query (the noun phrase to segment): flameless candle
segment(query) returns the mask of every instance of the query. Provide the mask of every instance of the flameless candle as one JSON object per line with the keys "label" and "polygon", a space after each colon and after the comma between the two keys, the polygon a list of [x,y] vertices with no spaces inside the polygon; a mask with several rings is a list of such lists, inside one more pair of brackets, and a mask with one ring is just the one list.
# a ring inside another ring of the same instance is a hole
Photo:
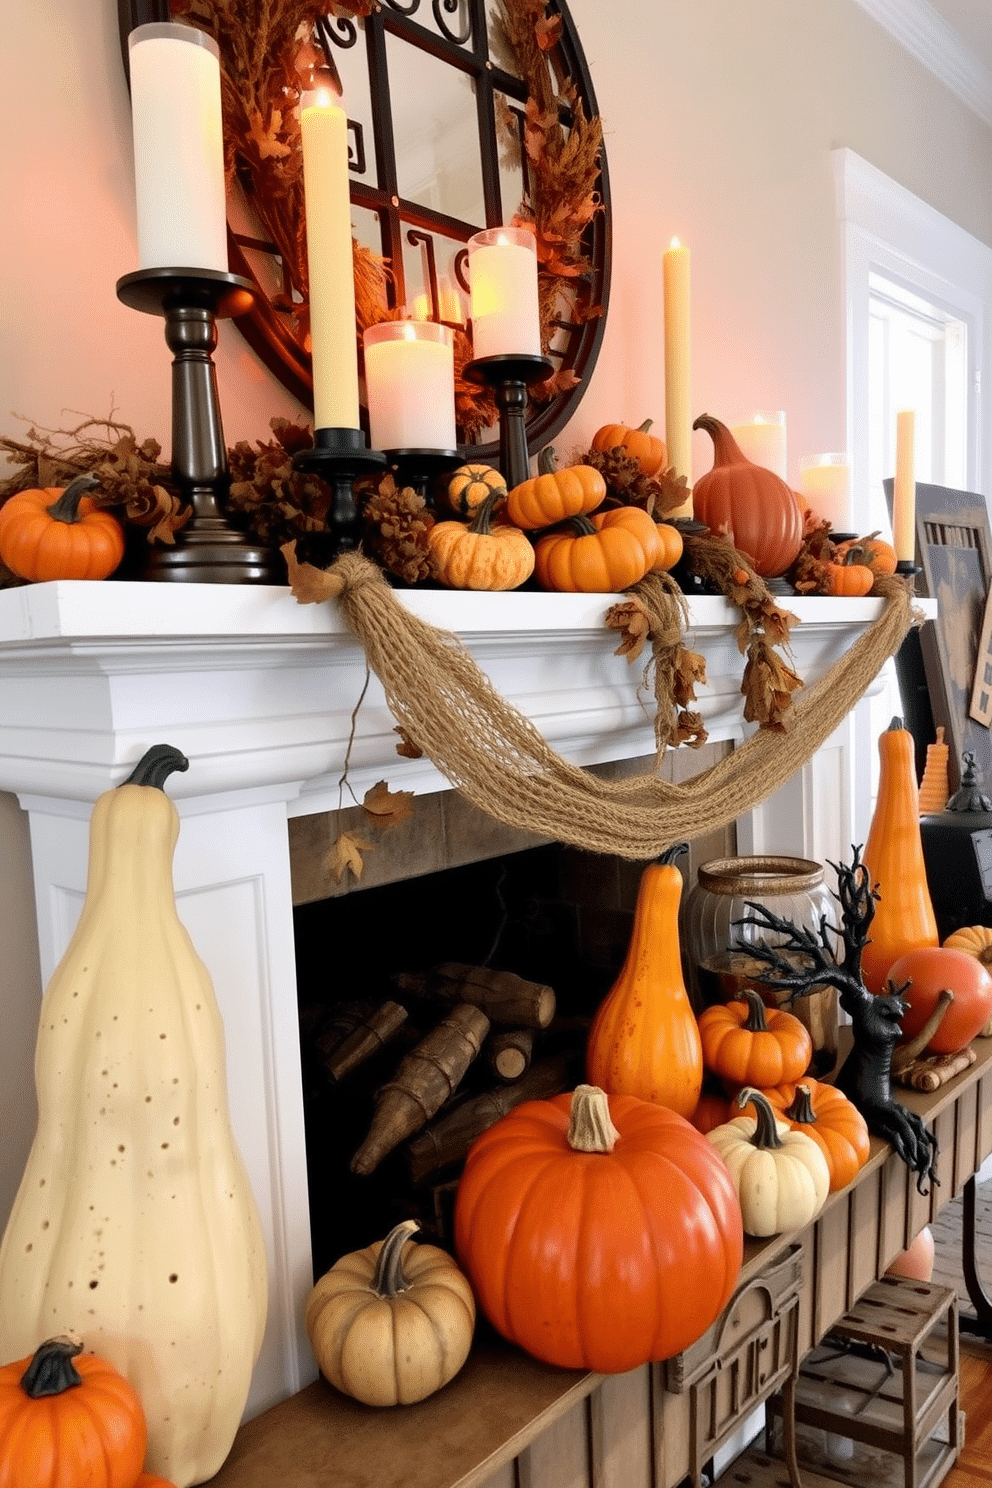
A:
{"label": "flameless candle", "polygon": [[899,561],[914,563],[916,546],[915,519],[916,498],[915,485],[915,412],[911,410],[897,411],[896,461],[893,491],[893,544]]}
{"label": "flameless candle", "polygon": [[800,461],[800,491],[807,499],[810,507],[820,518],[828,521],[834,532],[848,532],[851,519],[850,508],[850,467],[846,454],[835,453],[802,457]]}
{"label": "flameless candle", "polygon": [[731,426],[731,432],[745,458],[763,467],[771,470],[783,480],[787,480],[786,435],[786,421],[784,411],[756,412],[748,418]]}
{"label": "flameless candle", "polygon": [[379,450],[424,449],[454,450],[456,446],[453,357],[453,337],[449,328],[432,321],[391,321],[371,326],[364,334],[366,385],[372,447]]}
{"label": "flameless candle", "polygon": [[[690,314],[690,251],[675,238],[663,256],[665,382],[666,410],[666,439],[669,461],[677,475],[684,476],[692,488],[692,436]],[[691,515],[691,502],[687,502],[671,515]]]}
{"label": "flameless candle", "polygon": [[182,24],[154,22],[136,27],[128,36],[139,258],[140,268],[194,268],[228,272],[228,265],[219,54],[216,42],[200,30]]}
{"label": "flameless candle", "polygon": [[481,231],[470,238],[468,245],[473,351],[475,358],[503,355],[541,356],[537,261],[534,235],[522,228],[499,227]]}
{"label": "flameless candle", "polygon": [[311,346],[315,428],[359,428],[359,408],[353,256],[348,169],[347,118],[329,89],[319,88],[302,95],[300,112],[309,280]]}

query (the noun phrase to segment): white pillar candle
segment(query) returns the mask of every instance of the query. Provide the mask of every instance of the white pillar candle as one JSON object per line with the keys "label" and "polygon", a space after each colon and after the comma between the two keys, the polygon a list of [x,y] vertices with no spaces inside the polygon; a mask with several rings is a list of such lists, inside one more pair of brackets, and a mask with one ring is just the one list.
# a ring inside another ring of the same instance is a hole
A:
{"label": "white pillar candle", "polygon": [[303,161],[315,428],[359,428],[359,406],[354,275],[348,159],[347,118],[329,89],[319,88],[302,95],[300,113]]}
{"label": "white pillar candle", "polygon": [[475,358],[508,355],[541,356],[541,349],[536,247],[533,234],[523,229],[508,227],[485,229],[474,235],[468,242],[473,352]]}
{"label": "white pillar candle", "polygon": [[[691,492],[692,480],[692,430],[690,308],[690,250],[674,238],[663,256],[665,391],[666,409],[666,439],[669,460],[676,476],[685,476]],[[671,515],[691,515],[691,500]]]}
{"label": "white pillar candle", "polygon": [[802,457],[800,461],[799,489],[816,515],[829,522],[833,532],[850,531],[850,466],[846,454],[835,453]]}
{"label": "white pillar candle", "polygon": [[424,449],[454,450],[456,443],[452,333],[448,327],[429,321],[394,321],[375,325],[364,332],[366,386],[371,446],[379,450]]}
{"label": "white pillar candle", "polygon": [[139,261],[141,269],[168,267],[228,271],[219,52],[214,40],[194,27],[171,23],[148,23],[135,28],[128,36]]}
{"label": "white pillar candle", "polygon": [[783,480],[787,480],[786,420],[784,411],[756,412],[748,418],[731,425],[731,432],[745,458],[763,467],[771,470]]}
{"label": "white pillar candle", "polygon": [[893,544],[898,560],[913,563],[915,559],[916,537],[915,442],[915,412],[911,410],[897,411],[896,460],[893,490]]}

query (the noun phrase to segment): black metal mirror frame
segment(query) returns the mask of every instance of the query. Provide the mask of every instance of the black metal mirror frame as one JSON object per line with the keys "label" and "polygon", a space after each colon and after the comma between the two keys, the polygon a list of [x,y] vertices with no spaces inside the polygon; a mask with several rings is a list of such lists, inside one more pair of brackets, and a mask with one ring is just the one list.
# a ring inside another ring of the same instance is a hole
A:
{"label": "black metal mirror frame", "polygon": [[[500,226],[517,208],[501,201],[495,95],[499,93],[524,106],[527,86],[500,66],[490,53],[485,0],[464,0],[465,33],[454,31],[442,12],[458,13],[458,0],[429,0],[438,30],[432,30],[414,20],[422,0],[383,0],[364,20],[375,137],[376,186],[358,178],[368,146],[351,130],[360,147],[352,150],[352,202],[376,214],[381,228],[382,254],[391,266],[390,304],[404,305],[403,237],[425,243],[432,294],[436,306],[432,232],[463,243],[482,226]],[[466,223],[400,197],[386,62],[386,36],[390,33],[468,75],[475,87],[486,223]],[[573,373],[578,383],[543,403],[531,398],[526,415],[527,444],[532,451],[554,438],[574,412],[596,360],[602,340],[609,297],[611,256],[610,198],[605,150],[599,149],[599,208],[589,222],[581,245],[592,268],[584,287],[585,298],[600,311],[589,318],[562,316],[552,323],[555,339],[546,352],[557,369]],[[243,237],[229,228],[230,269],[259,287],[251,310],[235,322],[249,344],[278,380],[307,406],[313,405],[310,356],[261,286],[245,250],[276,252],[274,246]],[[551,0],[548,10],[561,15],[561,36],[552,56],[557,73],[571,81],[588,119],[597,113],[591,81],[574,25],[563,0]],[[127,66],[127,34],[138,24],[171,18],[170,0],[118,0],[121,45]],[[358,24],[347,16],[328,17],[318,25],[318,37],[333,66],[334,47],[353,47],[361,39]],[[473,456],[494,458],[498,444],[472,444]]]}

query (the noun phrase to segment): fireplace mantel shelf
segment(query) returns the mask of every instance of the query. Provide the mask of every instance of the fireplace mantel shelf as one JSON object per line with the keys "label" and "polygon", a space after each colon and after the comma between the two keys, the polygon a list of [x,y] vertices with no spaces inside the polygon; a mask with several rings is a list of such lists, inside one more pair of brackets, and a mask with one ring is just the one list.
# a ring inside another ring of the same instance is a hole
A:
{"label": "fireplace mantel shelf", "polygon": [[[350,785],[357,796],[388,772],[391,786],[421,793],[448,785],[429,763],[398,758],[394,722],[375,678],[363,699],[366,672],[363,653],[335,605],[299,605],[285,587],[65,582],[20,587],[0,593],[0,683],[7,698],[0,725],[0,787],[27,795],[59,796],[87,803],[122,777],[147,746],[164,737],[188,754],[192,768],[168,787],[180,801],[245,791],[279,793],[293,815],[336,808],[346,755]],[[558,751],[580,765],[650,754],[654,747],[650,711],[642,688],[643,666],[615,656],[617,636],[604,625],[606,610],[622,596],[523,592],[506,594],[408,590],[397,596],[417,617],[459,636],[502,695],[528,716]],[[691,598],[689,644],[706,657],[708,682],[699,689],[699,706],[712,739],[742,738],[741,659],[733,634],[740,614],[719,595]],[[797,669],[808,683],[816,679],[881,611],[882,600],[790,596],[780,602],[800,619],[791,640]]]}

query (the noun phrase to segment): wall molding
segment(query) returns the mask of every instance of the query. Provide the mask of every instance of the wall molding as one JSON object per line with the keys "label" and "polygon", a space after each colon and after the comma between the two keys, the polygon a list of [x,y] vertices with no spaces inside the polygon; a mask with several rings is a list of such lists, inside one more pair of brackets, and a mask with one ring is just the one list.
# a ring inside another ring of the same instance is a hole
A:
{"label": "wall molding", "polygon": [[954,30],[927,0],[856,0],[857,4],[987,124],[992,128],[992,71],[977,59]]}

